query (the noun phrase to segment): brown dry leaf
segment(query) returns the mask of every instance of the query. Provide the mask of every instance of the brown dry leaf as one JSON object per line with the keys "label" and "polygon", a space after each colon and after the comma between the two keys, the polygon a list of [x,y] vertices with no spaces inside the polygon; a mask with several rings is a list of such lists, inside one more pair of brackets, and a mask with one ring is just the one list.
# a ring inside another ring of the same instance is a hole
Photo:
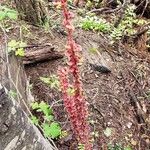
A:
{"label": "brown dry leaf", "polygon": [[133,139],[131,139],[131,144],[135,146],[137,145],[137,141],[136,141]]}

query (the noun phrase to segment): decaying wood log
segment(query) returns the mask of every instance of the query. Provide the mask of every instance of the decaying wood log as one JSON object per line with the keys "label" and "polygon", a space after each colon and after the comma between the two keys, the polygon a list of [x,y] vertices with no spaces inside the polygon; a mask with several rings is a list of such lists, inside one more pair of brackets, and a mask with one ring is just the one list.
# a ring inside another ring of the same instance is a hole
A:
{"label": "decaying wood log", "polygon": [[23,64],[26,64],[24,65],[29,64],[39,62],[47,60],[51,60],[61,58],[63,57],[63,53],[61,52],[56,51],[55,52],[54,47],[50,47],[50,48],[48,47],[47,47],[34,51],[27,51],[25,52],[25,56],[23,58]]}

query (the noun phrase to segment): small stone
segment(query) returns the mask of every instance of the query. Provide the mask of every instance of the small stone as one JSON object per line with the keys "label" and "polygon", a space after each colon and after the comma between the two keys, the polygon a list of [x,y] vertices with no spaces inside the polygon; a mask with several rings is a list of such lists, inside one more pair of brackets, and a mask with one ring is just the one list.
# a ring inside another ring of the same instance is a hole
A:
{"label": "small stone", "polygon": [[133,139],[131,139],[131,144],[135,146],[137,145],[137,141],[136,141]]}
{"label": "small stone", "polygon": [[146,143],[149,144],[150,144],[150,140],[148,139],[146,139]]}
{"label": "small stone", "polygon": [[102,73],[106,73],[106,74],[111,72],[111,70],[107,68],[107,67],[102,65],[90,64],[90,65],[94,71],[97,71]]}
{"label": "small stone", "polygon": [[132,125],[132,124],[133,123],[129,122],[125,125],[130,129]]}

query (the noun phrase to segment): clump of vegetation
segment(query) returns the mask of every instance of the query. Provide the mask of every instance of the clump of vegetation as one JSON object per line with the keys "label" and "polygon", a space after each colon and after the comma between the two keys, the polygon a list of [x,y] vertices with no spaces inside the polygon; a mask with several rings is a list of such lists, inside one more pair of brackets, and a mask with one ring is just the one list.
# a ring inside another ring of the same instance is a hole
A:
{"label": "clump of vegetation", "polygon": [[32,122],[36,125],[39,125],[43,130],[45,136],[48,137],[52,138],[53,139],[58,138],[62,135],[62,131],[60,126],[59,123],[54,120],[54,117],[53,112],[49,105],[42,101],[40,103],[36,102],[32,103],[31,105],[32,111],[33,109],[35,113],[41,112],[39,113],[43,114],[38,118],[34,115],[31,116],[31,118]]}
{"label": "clump of vegetation", "polygon": [[106,33],[110,32],[111,28],[110,22],[109,24],[105,19],[99,18],[96,16],[86,16],[85,18],[81,20],[80,27],[85,30],[89,30],[98,31],[105,33]]}
{"label": "clump of vegetation", "polygon": [[136,18],[136,14],[134,13],[135,7],[134,5],[130,5],[132,6],[128,6],[125,12],[125,16],[124,18],[118,26],[116,29],[115,26],[111,33],[110,37],[114,40],[120,40],[124,35],[129,36],[135,33],[137,31],[133,29],[133,25],[137,22]]}
{"label": "clump of vegetation", "polygon": [[0,21],[2,21],[6,19],[10,19],[15,20],[18,18],[18,14],[17,11],[14,10],[9,8],[6,6],[1,6],[0,4]]}
{"label": "clump of vegetation", "polygon": [[21,41],[11,40],[12,41],[8,42],[8,53],[15,52],[16,57],[17,56],[21,56],[21,57],[25,55],[24,47],[26,46],[26,43]]}
{"label": "clump of vegetation", "polygon": [[115,27],[109,22],[102,18],[98,18],[97,16],[90,15],[92,16],[86,16],[85,18],[81,19],[80,26],[82,29],[86,30],[90,30],[106,33],[110,34],[109,35],[110,40],[111,38],[112,44],[115,41],[121,40],[124,36],[130,36],[135,34],[136,33],[136,29],[133,28],[137,25],[142,25],[146,23],[146,21],[142,19],[137,19],[137,17],[134,11],[135,11],[136,8],[135,5],[129,5],[125,11],[125,13],[124,17],[121,21],[117,27]]}
{"label": "clump of vegetation", "polygon": [[52,88],[59,90],[60,90],[60,86],[59,77],[56,76],[56,75],[52,75],[49,77],[40,77],[40,80],[44,83],[51,87]]}
{"label": "clump of vegetation", "polygon": [[[18,16],[18,15],[17,11],[14,10],[9,8],[6,6],[1,6],[0,4],[0,25],[3,32],[5,32],[9,31],[9,27],[8,29],[6,24],[7,20],[17,20]],[[24,48],[26,45],[26,43],[22,41],[17,41],[12,39],[9,43],[8,41],[8,50],[9,54],[11,52],[15,52],[15,55],[18,56],[24,56]]]}

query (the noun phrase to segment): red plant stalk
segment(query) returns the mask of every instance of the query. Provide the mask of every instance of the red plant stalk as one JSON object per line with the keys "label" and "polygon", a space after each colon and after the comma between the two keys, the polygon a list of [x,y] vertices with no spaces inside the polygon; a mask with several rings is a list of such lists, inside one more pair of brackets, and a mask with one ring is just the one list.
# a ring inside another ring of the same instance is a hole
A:
{"label": "red plant stalk", "polygon": [[73,78],[73,87],[75,91],[73,95],[70,96],[67,92],[67,91],[69,87],[69,83],[67,79],[68,78],[68,74],[66,74],[66,72],[67,70],[61,69],[63,70],[59,70],[60,81],[62,88],[64,102],[65,106],[70,118],[71,124],[72,122],[72,127],[77,137],[81,144],[83,144],[85,148],[85,150],[91,150],[90,137],[90,132],[89,125],[87,121],[88,115],[88,108],[85,99],[83,95],[83,90],[81,85],[79,71],[78,67],[79,57],[76,53],[82,50],[81,49],[78,44],[77,45],[73,39],[73,34],[74,28],[71,23],[71,19],[73,18],[73,15],[68,11],[67,6],[67,1],[65,0],[61,0],[62,10],[63,8],[64,21],[63,23],[67,30],[68,34],[68,41],[66,49],[66,54],[69,60],[68,61],[69,68],[68,71],[70,72]]}
{"label": "red plant stalk", "polygon": [[[77,123],[78,125],[77,120],[77,114],[75,105],[74,101],[72,97],[68,95],[68,92],[67,92],[69,88],[70,87],[69,82],[67,78],[68,74],[68,72],[67,68],[62,68],[58,70],[58,74],[60,78],[60,84],[62,85],[61,87],[62,89],[63,99],[65,106],[70,118],[70,120],[72,124],[71,124],[73,129],[75,128],[76,130]],[[79,133],[74,133],[77,134]]]}

